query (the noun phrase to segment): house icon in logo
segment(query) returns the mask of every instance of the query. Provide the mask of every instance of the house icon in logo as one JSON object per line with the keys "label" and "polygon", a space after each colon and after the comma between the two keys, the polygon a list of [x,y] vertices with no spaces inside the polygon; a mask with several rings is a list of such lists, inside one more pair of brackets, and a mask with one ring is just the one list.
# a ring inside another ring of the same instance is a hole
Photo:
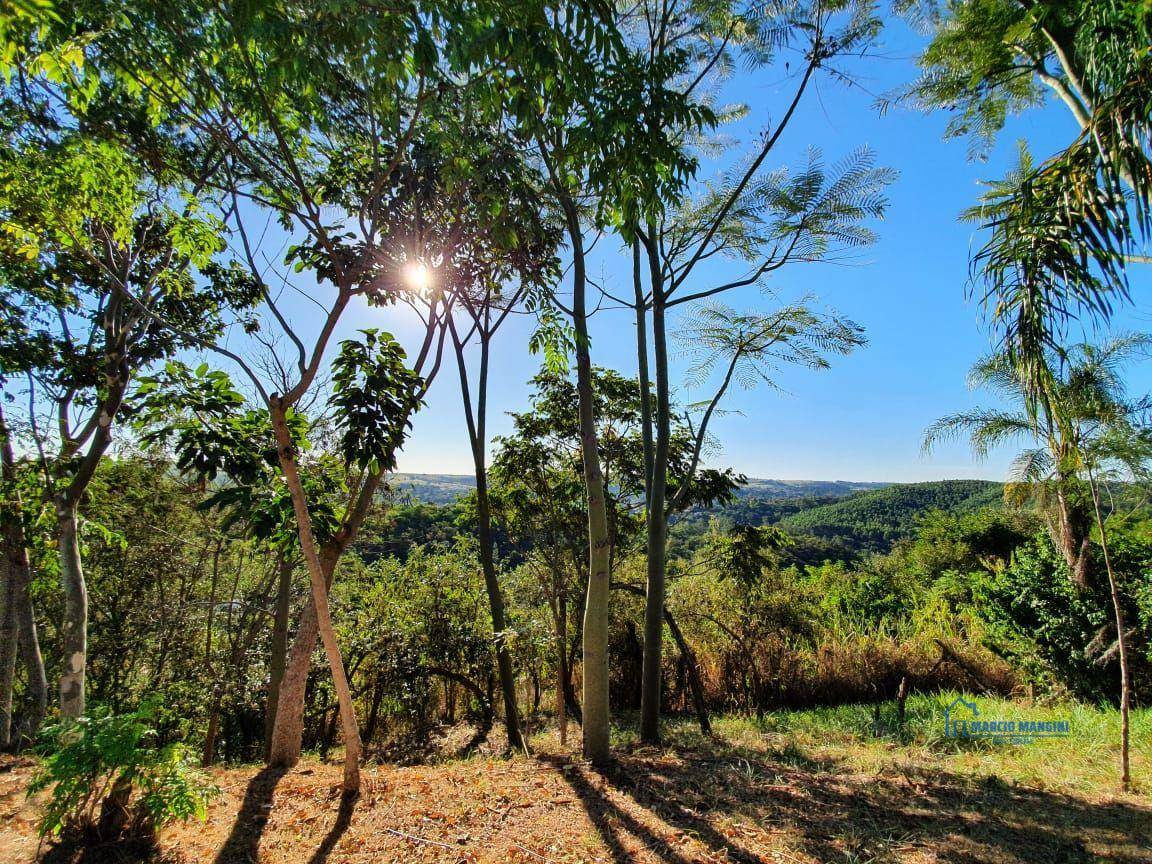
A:
{"label": "house icon in logo", "polygon": [[969,738],[968,723],[979,716],[979,710],[974,702],[969,702],[959,695],[944,711],[946,737],[953,738],[962,737]]}

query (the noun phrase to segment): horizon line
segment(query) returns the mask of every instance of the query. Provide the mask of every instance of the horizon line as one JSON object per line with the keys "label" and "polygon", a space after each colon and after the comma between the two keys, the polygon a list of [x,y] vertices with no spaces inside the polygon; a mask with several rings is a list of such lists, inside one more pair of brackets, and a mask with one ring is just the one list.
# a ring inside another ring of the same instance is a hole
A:
{"label": "horizon line", "polygon": [[[772,482],[786,484],[821,483],[864,484],[885,486],[962,481],[1005,483],[1002,479],[982,477],[944,477],[922,480],[880,480],[815,478],[793,479],[766,477],[754,477],[750,475],[746,477],[748,482]],[[475,481],[475,475],[468,473],[404,471],[394,471],[391,476],[460,478]]]}

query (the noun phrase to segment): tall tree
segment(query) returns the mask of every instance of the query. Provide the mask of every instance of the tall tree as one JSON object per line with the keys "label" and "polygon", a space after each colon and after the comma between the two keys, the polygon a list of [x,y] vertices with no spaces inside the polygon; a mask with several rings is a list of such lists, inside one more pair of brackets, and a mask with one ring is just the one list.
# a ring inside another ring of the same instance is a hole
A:
{"label": "tall tree", "polygon": [[[112,441],[134,374],[191,342],[157,325],[154,315],[195,326],[208,338],[220,332],[229,307],[243,308],[252,298],[211,261],[221,246],[219,223],[190,207],[174,208],[171,197],[179,193],[169,177],[157,177],[129,153],[114,129],[82,130],[75,120],[61,122],[55,83],[41,76],[30,80],[4,144],[0,206],[8,230],[1,248],[5,295],[24,309],[24,334],[50,350],[23,354],[8,375],[22,370],[26,382],[29,425],[45,477],[45,488],[55,511],[61,578],[66,600],[61,630],[65,662],[59,685],[62,716],[76,718],[85,712],[84,682],[87,653],[87,596],[80,550],[78,505]],[[192,271],[198,267],[208,280],[197,287]],[[127,301],[118,286],[131,286],[135,301]]]}
{"label": "tall tree", "polygon": [[[734,5],[686,2],[642,3],[629,17],[630,31],[651,59],[650,72],[663,88],[694,104],[709,105],[738,52],[757,68],[777,63],[790,71],[777,57],[785,49],[798,49],[804,59],[778,121],[736,167],[682,207],[674,197],[629,228],[634,236],[634,285],[640,389],[647,393],[650,374],[656,389],[646,440],[651,441],[647,490],[648,560],[641,735],[647,741],[659,741],[667,535],[670,506],[667,454],[670,434],[669,317],[676,307],[764,281],[769,274],[789,263],[822,259],[833,245],[858,245],[871,237],[857,222],[883,214],[883,189],[892,172],[874,168],[869,154],[860,151],[828,177],[818,157],[794,178],[761,170],[770,154],[774,155],[798,108],[820,71],[847,78],[839,64],[845,57],[865,53],[879,32],[879,21],[870,5],[852,2],[817,2],[746,8]],[[676,101],[665,100],[655,86],[645,111],[649,130],[664,129],[686,150],[709,147],[700,127],[683,123]],[[702,264],[719,256],[735,258],[749,269],[740,278],[712,280]],[[649,363],[648,326],[651,330],[651,367]]]}
{"label": "tall tree", "polygon": [[[460,324],[450,315],[447,322],[456,360],[465,420],[476,480],[477,541],[495,640],[495,653],[510,747],[524,748],[516,699],[516,682],[508,643],[511,636],[496,565],[487,464],[487,415],[489,370],[492,342],[500,328],[521,303],[532,309],[544,302],[560,270],[555,252],[560,240],[560,228],[540,190],[543,179],[528,165],[513,140],[491,127],[477,124],[444,142],[449,148],[439,154],[440,166],[431,166],[412,199],[418,217],[415,241],[423,256],[409,264],[411,278],[446,287],[458,298],[456,305]],[[441,167],[459,160],[466,153],[470,175],[457,181]],[[468,345],[474,345],[479,356],[474,389],[469,379]],[[466,102],[463,113],[472,113]]]}
{"label": "tall tree", "polygon": [[[585,592],[590,573],[585,531],[587,506],[582,491],[582,461],[575,381],[547,370],[533,378],[532,410],[513,414],[514,432],[498,439],[493,468],[495,513],[506,534],[526,552],[531,567],[543,572],[557,636],[557,704],[578,709],[570,689],[567,598]],[[642,536],[641,504],[645,480],[642,400],[633,381],[613,371],[594,367],[592,376],[599,455],[606,486],[609,559],[614,563],[630,553]],[[679,509],[729,502],[743,478],[732,471],[700,467],[696,431],[676,412],[669,451],[670,473],[679,480],[677,504]],[[640,587],[614,579],[609,588],[643,594]],[[707,715],[696,705],[702,727],[708,727]],[[695,669],[689,669],[693,690],[699,683]]]}
{"label": "tall tree", "polygon": [[46,715],[48,698],[47,681],[31,595],[32,572],[25,529],[25,511],[21,477],[12,442],[13,436],[0,405],[0,538],[0,637],[0,749],[20,743],[12,725],[14,704],[14,676],[17,657],[21,659],[27,678],[26,696],[31,705],[23,732],[30,739],[34,739]]}
{"label": "tall tree", "polygon": [[[667,88],[659,76],[651,76],[651,58],[627,45],[613,20],[578,16],[568,15],[556,49],[565,59],[562,76],[545,88],[544,113],[531,104],[536,148],[548,174],[549,190],[563,219],[571,260],[571,305],[564,308],[571,320],[570,339],[575,358],[584,480],[586,486],[590,569],[583,623],[583,740],[585,756],[598,763],[609,758],[608,653],[608,614],[612,567],[605,487],[598,452],[591,354],[589,286],[585,232],[589,224],[600,229],[634,226],[678,196],[697,165],[677,144],[672,126],[652,128],[646,123],[647,106],[658,101],[665,117],[676,119],[678,127],[704,128],[714,122],[714,112]],[[564,344],[553,336],[551,345]],[[572,56],[583,50],[585,58]]]}

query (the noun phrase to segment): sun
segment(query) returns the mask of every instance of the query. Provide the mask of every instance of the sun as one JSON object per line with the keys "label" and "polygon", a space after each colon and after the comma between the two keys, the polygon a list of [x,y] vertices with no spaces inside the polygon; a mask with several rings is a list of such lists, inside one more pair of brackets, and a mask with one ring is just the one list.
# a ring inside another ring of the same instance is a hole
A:
{"label": "sun", "polygon": [[432,286],[433,276],[431,269],[424,263],[418,260],[413,260],[403,264],[402,275],[404,281],[410,289],[422,295],[427,293]]}

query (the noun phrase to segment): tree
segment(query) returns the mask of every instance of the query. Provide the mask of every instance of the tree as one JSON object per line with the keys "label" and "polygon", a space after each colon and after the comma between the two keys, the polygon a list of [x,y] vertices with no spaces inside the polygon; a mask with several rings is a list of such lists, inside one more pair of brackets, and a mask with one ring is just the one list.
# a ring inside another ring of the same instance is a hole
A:
{"label": "tree", "polygon": [[1147,349],[1148,341],[1145,337],[1130,337],[1096,348],[1092,346],[1077,346],[1078,365],[1070,375],[1071,392],[1064,408],[1066,421],[1077,429],[1078,455],[1077,469],[1087,482],[1091,495],[1093,512],[1108,583],[1116,633],[1115,650],[1121,678],[1121,784],[1124,791],[1130,791],[1130,725],[1131,677],[1126,618],[1122,596],[1109,545],[1108,530],[1102,504],[1102,484],[1112,481],[1147,481],[1152,460],[1152,431],[1144,421],[1149,405],[1147,398],[1134,403],[1127,401],[1122,380],[1119,376],[1118,363],[1127,351]]}
{"label": "tree", "polygon": [[1016,364],[1004,353],[987,356],[974,364],[969,374],[969,387],[988,389],[1014,405],[1009,409],[979,408],[941,418],[925,431],[924,448],[926,452],[941,441],[961,435],[968,435],[975,456],[983,460],[997,446],[1020,439],[1034,439],[1037,445],[1019,454],[1013,464],[1010,479],[1017,489],[1035,497],[1046,516],[1053,541],[1063,556],[1072,581],[1082,588],[1087,586],[1090,561],[1090,539],[1091,515],[1086,491],[1078,481],[1072,468],[1078,446],[1076,431],[1063,422],[1056,399],[1047,398],[1036,401],[1036,414],[1030,409],[1028,385]]}
{"label": "tree", "polygon": [[[883,185],[887,172],[857,175],[858,187],[850,189],[849,172],[826,191],[796,186],[773,199],[763,186],[788,181],[779,173],[766,179],[760,171],[769,154],[774,152],[816,73],[823,68],[838,77],[848,77],[835,67],[837,59],[866,51],[880,26],[871,6],[852,2],[780,4],[746,7],[737,4],[685,2],[637,4],[624,18],[628,32],[649,60],[650,91],[643,116],[653,144],[662,135],[686,153],[715,146],[701,136],[711,124],[699,124],[686,106],[699,110],[711,105],[738,52],[755,68],[773,64],[782,49],[797,49],[805,59],[795,77],[797,83],[778,120],[745,158],[693,201],[680,202],[681,189],[644,188],[659,203],[640,218],[622,223],[626,242],[632,244],[639,385],[644,393],[654,378],[655,403],[646,420],[647,463],[648,564],[641,734],[646,741],[658,742],[662,668],[661,653],[667,553],[669,479],[665,464],[669,438],[668,318],[673,307],[763,281],[767,274],[827,241],[820,233],[839,217],[841,228],[873,207],[884,208],[876,188]],[[742,278],[710,284],[695,269],[714,256],[735,257],[751,268]],[[838,197],[857,211],[853,214],[828,210],[813,214],[808,226],[799,210],[831,204]],[[727,108],[727,116],[744,116],[746,107]],[[651,368],[649,364],[648,309],[651,313]],[[649,285],[642,285],[645,268]]]}
{"label": "tree", "polygon": [[702,128],[715,122],[713,112],[670,90],[660,78],[651,75],[653,58],[627,47],[614,21],[604,21],[594,14],[582,19],[582,9],[569,16],[556,48],[565,59],[562,75],[546,88],[543,112],[529,102],[534,141],[548,176],[549,192],[561,213],[572,259],[571,278],[570,335],[558,327],[549,328],[552,348],[571,346],[575,357],[586,492],[590,570],[583,623],[584,659],[583,739],[585,757],[602,764],[609,756],[608,618],[611,568],[605,485],[598,457],[589,328],[588,278],[584,232],[587,221],[600,228],[633,226],[676,198],[695,169],[695,161],[677,145],[672,126],[651,126],[645,120],[650,104],[661,103],[663,116],[674,119],[678,127]]}
{"label": "tree", "polygon": [[[3,298],[23,311],[20,326],[6,334],[18,344],[30,342],[36,350],[14,354],[9,376],[22,372],[27,384],[28,424],[56,518],[61,578],[67,600],[62,628],[65,662],[59,685],[62,715],[73,719],[84,714],[88,600],[79,545],[77,508],[110,444],[134,374],[191,343],[156,324],[154,316],[197,326],[208,339],[221,331],[224,317],[252,302],[246,288],[212,260],[221,247],[219,223],[190,206],[175,208],[171,200],[183,190],[172,176],[155,176],[126,150],[114,124],[92,130],[58,109],[57,83],[43,74],[26,79],[14,108],[9,101],[3,148],[0,207],[7,230],[0,251]],[[135,302],[127,301],[117,286],[130,286]],[[207,284],[196,285],[191,271],[200,269]]]}
{"label": "tree", "polygon": [[[1038,445],[1022,452],[1013,463],[1014,479],[1044,492],[1053,489],[1059,526],[1058,544],[1078,585],[1085,586],[1091,561],[1088,528],[1094,521],[1107,578],[1116,631],[1115,652],[1120,665],[1121,751],[1121,782],[1125,791],[1130,787],[1129,734],[1130,678],[1124,605],[1110,553],[1106,521],[1101,504],[1101,483],[1107,479],[1144,479],[1147,475],[1152,437],[1142,422],[1148,401],[1128,402],[1120,372],[1125,362],[1135,354],[1146,352],[1151,341],[1144,334],[1116,338],[1101,346],[1082,344],[1049,356],[1048,384],[1043,391],[1029,391],[1026,375],[1006,354],[995,355],[974,366],[975,379],[990,384],[1003,394],[1014,394],[1023,405],[1017,413],[982,409],[946,417],[930,427],[925,437],[926,449],[936,441],[964,431],[969,431],[976,456],[986,455],[993,446],[1018,437],[1032,438]],[[1089,502],[1088,525],[1072,521],[1070,494],[1077,484],[1085,488]],[[1074,530],[1083,531],[1083,537],[1072,536]]]}
{"label": "tree", "polygon": [[41,652],[30,590],[32,575],[25,529],[26,514],[20,472],[12,444],[12,435],[0,406],[0,537],[0,554],[2,558],[0,605],[0,748],[7,748],[16,742],[12,726],[14,699],[13,686],[16,660],[19,655],[27,674],[27,694],[32,707],[23,733],[33,741],[46,715],[48,698],[46,672]]}
{"label": "tree", "polygon": [[[490,349],[495,334],[520,303],[538,308],[560,270],[555,252],[560,237],[559,226],[541,194],[542,179],[525,163],[512,142],[480,127],[465,133],[458,141],[468,142],[476,175],[463,194],[453,195],[451,187],[418,201],[420,223],[430,236],[419,241],[424,248],[452,245],[428,278],[446,281],[459,298],[457,306],[463,320],[459,327],[451,316],[447,321],[457,363],[463,407],[476,481],[477,536],[481,566],[489,602],[509,746],[524,749],[516,701],[516,683],[508,643],[510,635],[505,618],[505,605],[497,575],[487,468],[487,410]],[[475,398],[469,380],[467,346],[474,342],[479,354]],[[460,149],[453,150],[452,158],[459,158]]]}
{"label": "tree", "polygon": [[924,74],[903,94],[923,107],[953,111],[948,135],[971,135],[975,156],[999,133],[1008,115],[1042,104],[1047,96],[1056,96],[1074,118],[1079,132],[1065,147],[1038,165],[1024,149],[1018,169],[996,184],[969,217],[987,228],[987,239],[973,260],[974,274],[984,283],[983,299],[1009,350],[1037,376],[1044,374],[1043,352],[1057,347],[1069,321],[1079,315],[1105,320],[1127,296],[1126,264],[1146,260],[1138,245],[1147,241],[1152,209],[1152,59],[1145,50],[1152,36],[1152,14],[1146,4],[1116,0],[1035,3],[1018,0],[964,0],[941,10],[934,4],[912,4],[933,28],[933,38],[919,59]]}
{"label": "tree", "polygon": [[[327,5],[264,3],[245,5],[142,3],[127,17],[115,3],[93,9],[85,3],[61,29],[65,47],[79,31],[89,61],[76,86],[107,78],[147,105],[150,112],[219,156],[207,184],[246,249],[250,271],[260,274],[241,224],[251,208],[268,208],[294,238],[289,258],[336,291],[307,351],[297,333],[288,336],[299,355],[289,387],[268,393],[253,374],[246,375],[269,407],[282,450],[290,446],[286,417],[314,382],[337,322],[352,299],[364,296],[383,304],[395,301],[403,263],[420,257],[388,221],[406,165],[418,143],[413,137],[423,111],[448,90],[475,92],[478,115],[498,125],[508,119],[529,138],[538,130],[540,91],[552,89],[570,66],[581,66],[580,93],[591,93],[597,80],[581,48],[603,48],[605,34],[596,15],[577,5],[561,17],[537,3],[425,4],[402,8],[366,7],[354,15],[334,15]],[[323,562],[309,551],[307,513],[291,452],[285,452],[283,468],[293,488],[302,546],[313,587],[313,602],[334,677],[341,678],[334,636],[325,615]],[[274,735],[285,744],[277,761],[295,761],[294,734]],[[292,331],[266,289],[264,303],[281,328]],[[355,744],[351,708],[344,712],[344,732],[350,747]],[[382,472],[373,470],[360,489],[369,494]],[[367,463],[386,465],[383,452],[366,455]],[[585,137],[579,151],[584,155],[600,150]],[[431,319],[442,320],[450,303],[440,303]],[[466,158],[451,164],[461,175],[468,173]],[[226,353],[230,361],[244,367],[238,355]],[[347,785],[354,785],[351,756]],[[279,710],[278,725],[290,716]]]}
{"label": "tree", "polygon": [[[669,506],[666,461],[669,436],[669,404],[668,317],[676,307],[763,282],[773,272],[791,263],[823,259],[833,246],[854,246],[871,241],[871,234],[858,223],[882,216],[885,205],[883,190],[894,174],[875,167],[870,153],[861,150],[835,168],[831,178],[814,150],[806,170],[791,178],[786,171],[762,172],[767,157],[773,154],[818,70],[839,74],[834,65],[841,57],[866,51],[880,28],[871,8],[861,3],[817,3],[767,7],[753,14],[739,14],[727,7],[717,16],[711,6],[699,10],[692,4],[656,4],[643,19],[648,50],[667,59],[684,52],[683,43],[691,44],[694,75],[674,66],[657,67],[669,73],[664,85],[694,100],[708,97],[695,91],[729,64],[732,47],[741,47],[755,66],[771,64],[779,46],[802,46],[804,62],[781,118],[747,157],[692,199],[682,203],[672,200],[642,223],[634,224],[634,285],[640,388],[645,393],[650,383],[647,309],[651,309],[652,374],[656,397],[650,423],[650,479],[647,486],[648,540],[648,583],[645,616],[645,654],[641,734],[647,741],[658,741],[662,667],[660,651],[664,601]],[[718,256],[734,259],[748,269],[740,278],[712,280],[699,265]],[[672,126],[681,147],[701,146],[695,128]],[[664,103],[656,102],[651,110],[649,125],[674,121],[658,115]],[[644,288],[640,250],[647,259],[648,288]]]}
{"label": "tree", "polygon": [[[372,330],[362,332],[362,341],[344,340],[332,365],[338,454],[336,482],[323,482],[326,471],[307,472],[306,425],[297,411],[281,409],[252,373],[268,408],[243,411],[244,399],[223,373],[168,366],[169,381],[152,406],[154,415],[167,411],[168,421],[151,436],[157,441],[174,435],[179,467],[196,470],[209,480],[224,471],[241,485],[218,495],[216,500],[251,512],[257,508],[250,499],[266,495],[270,469],[281,470],[290,510],[271,508],[270,528],[274,531],[291,519],[300,549],[311,569],[311,600],[304,612],[281,682],[269,758],[294,763],[300,752],[305,681],[317,637],[323,640],[340,704],[346,746],[345,789],[358,789],[359,734],[352,699],[327,608],[327,594],[340,557],[362,524],[384,473],[394,465],[394,455],[402,443],[412,414],[421,402],[428,383],[405,365],[405,352],[389,335]],[[420,370],[431,355],[438,366],[439,351],[432,352],[437,333],[444,333],[434,311],[415,367]],[[345,505],[338,511],[331,507],[334,486],[340,489]],[[186,413],[173,415],[170,408],[174,389]]]}
{"label": "tree", "polygon": [[[514,414],[514,434],[499,439],[493,466],[495,515],[541,581],[550,604],[557,647],[557,703],[565,708],[578,708],[571,690],[568,644],[568,599],[585,591],[590,573],[585,531],[587,505],[582,492],[582,463],[575,381],[545,370],[533,378],[534,393],[531,411]],[[613,371],[594,367],[592,379],[600,461],[607,490],[608,557],[612,565],[632,552],[642,526],[640,510],[644,489],[643,402],[632,381]],[[677,416],[669,458],[679,509],[728,502],[744,478],[727,469],[700,468],[694,430]],[[614,580],[609,589],[643,593],[638,586]],[[697,710],[703,727],[708,725],[706,713]]]}

